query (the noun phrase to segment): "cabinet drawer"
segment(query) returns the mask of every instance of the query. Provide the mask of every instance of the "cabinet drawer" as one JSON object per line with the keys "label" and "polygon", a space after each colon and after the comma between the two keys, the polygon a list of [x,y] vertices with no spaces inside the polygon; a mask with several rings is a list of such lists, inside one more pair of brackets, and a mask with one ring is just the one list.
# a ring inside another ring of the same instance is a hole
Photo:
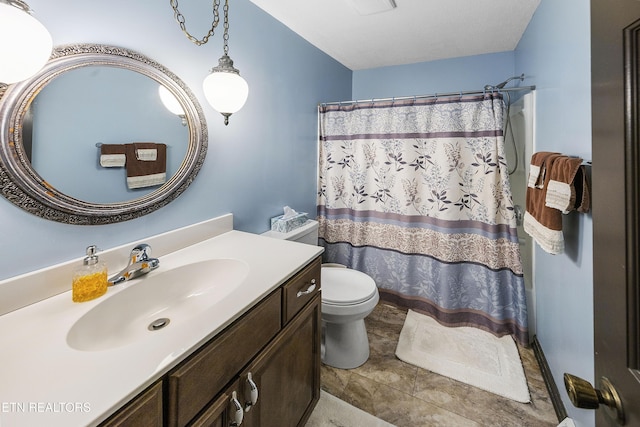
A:
{"label": "cabinet drawer", "polygon": [[283,325],[287,323],[320,291],[321,285],[321,258],[318,258],[310,264],[298,274],[283,286],[283,302],[282,319]]}
{"label": "cabinet drawer", "polygon": [[279,289],[235,322],[169,375],[168,381],[169,385],[168,426],[184,426],[200,412],[234,377],[280,330],[281,312],[281,290]]}

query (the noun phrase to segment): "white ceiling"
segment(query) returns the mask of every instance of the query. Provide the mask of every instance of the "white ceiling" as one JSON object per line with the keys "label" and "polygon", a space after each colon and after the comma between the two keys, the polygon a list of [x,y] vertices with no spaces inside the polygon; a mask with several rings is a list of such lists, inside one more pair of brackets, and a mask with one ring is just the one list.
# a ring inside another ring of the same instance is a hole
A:
{"label": "white ceiling", "polygon": [[[368,15],[360,15],[352,5],[353,0],[250,0],[255,4],[311,43],[350,69],[357,70],[430,61],[434,60],[514,50],[541,0],[395,0],[397,7],[389,11]],[[386,0],[355,0],[359,3],[373,2],[380,3]]]}

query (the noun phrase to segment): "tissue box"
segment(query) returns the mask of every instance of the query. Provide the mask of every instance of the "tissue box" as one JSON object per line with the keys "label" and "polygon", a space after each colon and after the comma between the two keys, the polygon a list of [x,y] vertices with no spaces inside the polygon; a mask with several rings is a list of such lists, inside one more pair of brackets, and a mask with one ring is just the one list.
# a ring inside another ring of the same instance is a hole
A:
{"label": "tissue box", "polygon": [[271,230],[274,231],[285,233],[289,232],[301,226],[308,220],[307,213],[299,213],[287,219],[283,219],[284,215],[282,215],[271,218]]}

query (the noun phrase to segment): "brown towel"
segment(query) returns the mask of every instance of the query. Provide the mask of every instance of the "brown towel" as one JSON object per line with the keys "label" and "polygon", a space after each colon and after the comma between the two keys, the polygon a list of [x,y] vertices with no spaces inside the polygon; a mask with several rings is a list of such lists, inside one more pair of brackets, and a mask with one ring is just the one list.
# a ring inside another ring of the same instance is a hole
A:
{"label": "brown towel", "polygon": [[[545,206],[547,188],[553,172],[554,162],[563,157],[560,153],[546,152],[540,152],[533,155],[531,161],[529,183],[526,194],[526,210],[524,218],[524,229],[547,253],[558,254],[564,252],[564,240],[562,230],[562,211]],[[536,184],[531,186],[532,182]]]}
{"label": "brown towel", "polygon": [[100,147],[101,154],[100,157],[100,165],[103,167],[124,167],[126,163],[125,147],[124,144],[102,144]]}
{"label": "brown towel", "polygon": [[590,191],[589,189],[585,165],[581,165],[578,170],[574,179],[574,185],[576,193],[576,201],[575,199],[574,209],[581,213],[585,213],[589,212],[590,208]]}
{"label": "brown towel", "polygon": [[590,203],[589,192],[585,170],[585,167],[582,165],[583,159],[576,157],[563,156],[554,162],[550,175],[545,202],[546,207],[558,209],[564,214],[576,209],[580,212],[588,212]]}
{"label": "brown towel", "polygon": [[546,166],[544,161],[548,156],[553,155],[559,155],[562,153],[550,152],[538,152],[533,155],[531,161],[529,169],[529,173],[527,186],[531,188],[535,188],[542,189],[545,178],[547,171]]}
{"label": "brown towel", "polygon": [[[126,154],[127,184],[128,188],[131,189],[154,186],[163,184],[166,180],[166,145],[160,143],[138,142],[137,143],[125,144]],[[152,153],[152,156],[147,155]]]}

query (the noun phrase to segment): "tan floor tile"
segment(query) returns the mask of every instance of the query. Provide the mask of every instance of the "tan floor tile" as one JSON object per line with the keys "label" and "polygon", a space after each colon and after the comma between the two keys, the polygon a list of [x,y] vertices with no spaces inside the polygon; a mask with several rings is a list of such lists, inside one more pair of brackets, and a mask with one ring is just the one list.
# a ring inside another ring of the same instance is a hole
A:
{"label": "tan floor tile", "polygon": [[373,312],[365,319],[370,343],[370,358],[363,366],[352,370],[343,370],[322,366],[322,385],[323,389],[353,405],[362,409],[399,427],[410,426],[465,426],[501,427],[505,426],[532,427],[555,426],[558,422],[534,353],[530,348],[518,347],[529,386],[532,402],[527,404],[519,403],[400,361],[394,356],[398,338],[406,317],[406,311],[389,305],[379,304]]}
{"label": "tan floor tile", "polygon": [[336,397],[342,395],[351,375],[351,371],[334,368],[323,364],[321,370],[321,388]]}
{"label": "tan floor tile", "polygon": [[352,370],[352,372],[368,378],[386,385],[408,394],[412,393],[414,388],[415,380],[418,368],[402,361],[395,357],[395,350],[397,345],[397,341],[388,341],[384,338],[373,334],[369,335],[371,349],[370,356],[367,362],[363,365]]}
{"label": "tan floor tile", "polygon": [[[476,421],[485,426],[517,426],[522,427],[555,426],[557,422],[549,424],[546,411],[540,411],[534,403],[520,403],[434,373],[420,369],[417,376],[415,396],[430,403]],[[555,414],[551,408],[551,415],[555,418]]]}
{"label": "tan floor tile", "polygon": [[358,375],[353,375],[347,386],[343,400],[399,427],[422,426],[427,427],[432,426],[443,427],[447,426],[454,427],[467,427],[480,426],[480,424],[454,413],[435,406],[388,386]]}

